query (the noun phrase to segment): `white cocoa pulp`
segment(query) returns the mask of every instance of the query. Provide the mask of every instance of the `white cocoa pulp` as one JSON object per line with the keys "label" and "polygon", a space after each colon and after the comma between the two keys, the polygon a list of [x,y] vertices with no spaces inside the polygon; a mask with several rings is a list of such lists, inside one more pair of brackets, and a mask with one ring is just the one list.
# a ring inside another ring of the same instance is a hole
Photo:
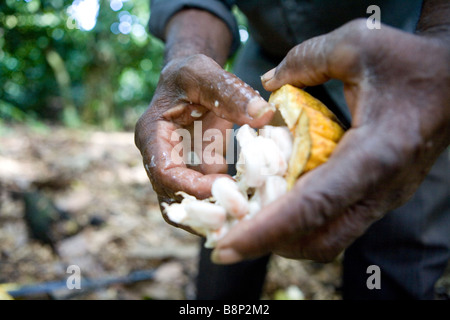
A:
{"label": "white cocoa pulp", "polygon": [[169,219],[176,223],[189,226],[198,232],[206,236],[207,240],[205,246],[211,248],[215,246],[216,242],[226,234],[234,224],[238,223],[242,219],[250,219],[264,207],[287,192],[287,185],[284,178],[292,151],[293,139],[291,134],[287,127],[264,126],[258,133],[248,125],[244,125],[238,131],[236,136],[240,149],[238,161],[236,165],[237,173],[233,178],[219,178],[214,181],[211,192],[213,197],[203,200],[199,200],[192,196],[182,192],[179,193],[184,197],[181,203],[175,203],[171,205],[164,204],[165,211]]}

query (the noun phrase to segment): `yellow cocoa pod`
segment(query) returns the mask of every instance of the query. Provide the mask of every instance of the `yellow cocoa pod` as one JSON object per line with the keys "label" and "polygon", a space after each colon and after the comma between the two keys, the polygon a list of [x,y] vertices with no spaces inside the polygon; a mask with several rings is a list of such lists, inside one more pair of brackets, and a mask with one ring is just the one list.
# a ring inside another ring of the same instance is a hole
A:
{"label": "yellow cocoa pod", "polygon": [[287,182],[289,191],[292,188],[298,178],[306,172],[315,168],[328,160],[334,149],[344,133],[344,131],[336,117],[324,104],[303,90],[290,85],[285,85],[272,93],[269,99],[269,103],[273,104],[281,114],[281,116],[294,137],[292,154],[289,161],[287,173],[285,178]]}

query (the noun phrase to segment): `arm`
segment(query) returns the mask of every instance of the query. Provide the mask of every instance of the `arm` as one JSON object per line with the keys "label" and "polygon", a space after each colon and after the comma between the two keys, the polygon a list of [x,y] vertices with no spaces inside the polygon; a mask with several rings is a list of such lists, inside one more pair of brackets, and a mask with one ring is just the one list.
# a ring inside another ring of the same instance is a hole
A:
{"label": "arm", "polygon": [[219,263],[231,263],[273,252],[287,257],[325,261],[332,260],[367,230],[371,224],[381,218],[389,211],[405,203],[413,194],[437,158],[450,144],[450,55],[449,30],[450,4],[444,0],[429,0],[425,2],[417,34],[412,35],[383,25],[380,30],[369,30],[364,19],[351,22],[328,34],[304,42],[291,50],[278,67],[264,75],[262,81],[267,90],[272,91],[287,83],[301,87],[317,85],[333,78],[343,81],[346,100],[352,114],[352,126],[344,136],[328,162],[303,176],[289,193],[260,211],[252,221],[244,221],[231,230],[218,244],[213,254],[213,260]]}
{"label": "arm", "polygon": [[225,63],[231,48],[232,39],[232,35],[229,29],[224,22],[209,12],[195,9],[187,9],[179,12],[170,20],[165,33],[166,44],[165,55],[165,61],[168,62],[177,58],[187,57],[196,54],[203,54],[211,58],[221,65]]}

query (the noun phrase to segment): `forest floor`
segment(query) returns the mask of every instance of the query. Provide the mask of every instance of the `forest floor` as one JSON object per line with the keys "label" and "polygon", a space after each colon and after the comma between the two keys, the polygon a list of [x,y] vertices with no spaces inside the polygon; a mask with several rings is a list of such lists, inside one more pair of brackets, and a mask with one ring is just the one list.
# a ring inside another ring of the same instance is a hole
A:
{"label": "forest floor", "polygon": [[[148,180],[131,132],[103,132],[92,130],[79,130],[56,127],[7,126],[0,128],[0,292],[2,283],[11,283],[18,286],[47,283],[43,288],[50,288],[48,282],[61,281],[62,287],[49,293],[19,296],[26,299],[94,299],[98,300],[131,299],[194,299],[199,245],[199,238],[167,224],[162,218],[155,194]],[[341,299],[341,264],[339,259],[329,264],[290,260],[273,255],[269,263],[262,299]],[[94,281],[94,286],[75,290],[66,290],[66,281],[72,275],[67,268],[72,265],[78,266],[82,278]],[[149,271],[140,279],[138,271]]]}

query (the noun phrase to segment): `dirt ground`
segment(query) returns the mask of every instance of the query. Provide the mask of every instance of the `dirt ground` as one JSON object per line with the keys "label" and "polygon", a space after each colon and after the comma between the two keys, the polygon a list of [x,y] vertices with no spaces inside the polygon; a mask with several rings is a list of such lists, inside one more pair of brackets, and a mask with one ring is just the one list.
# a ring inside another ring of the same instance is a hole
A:
{"label": "dirt ground", "polygon": [[[43,283],[59,281],[63,284],[50,292],[17,297],[24,299],[94,299],[98,300],[125,299],[195,299],[195,281],[200,239],[184,231],[170,226],[162,219],[156,197],[147,178],[141,162],[141,157],[133,142],[133,132],[102,132],[91,130],[71,130],[59,127],[41,127],[9,126],[0,128],[0,284],[11,283],[19,286]],[[341,265],[339,259],[333,263],[323,264],[273,257],[270,262],[262,299],[341,299],[340,284]],[[78,265],[82,278],[92,280],[93,286],[78,290],[66,290],[66,281],[72,274],[67,272],[70,265]]]}

